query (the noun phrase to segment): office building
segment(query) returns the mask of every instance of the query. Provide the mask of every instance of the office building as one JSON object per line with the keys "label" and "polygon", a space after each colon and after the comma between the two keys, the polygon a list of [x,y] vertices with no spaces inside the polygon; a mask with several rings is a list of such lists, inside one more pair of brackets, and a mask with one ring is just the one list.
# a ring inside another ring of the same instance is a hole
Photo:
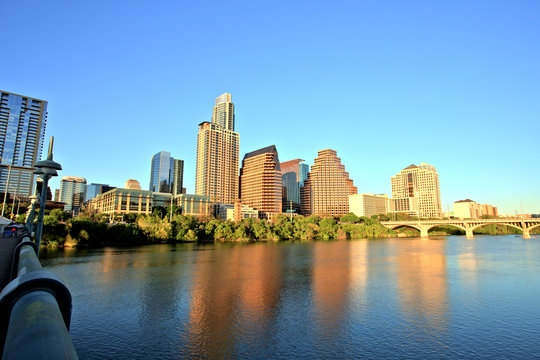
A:
{"label": "office building", "polygon": [[390,200],[387,194],[373,195],[375,194],[354,194],[349,196],[349,211],[360,217],[363,216],[370,217],[374,215],[387,214],[390,210]]}
{"label": "office building", "polygon": [[263,213],[282,213],[282,175],[276,146],[272,145],[261,149],[247,153],[244,157],[242,163],[242,167],[240,171],[240,198],[242,203]]}
{"label": "office building", "polygon": [[305,164],[303,159],[296,159],[283,162],[280,165],[282,172],[282,212],[292,212],[299,213],[301,201],[300,190],[303,185],[309,171],[309,165]]}
{"label": "office building", "polygon": [[472,200],[467,199],[454,202],[453,207],[454,213],[454,217],[464,219],[477,219],[484,216],[498,217],[498,208],[491,205],[485,204],[479,204]]}
{"label": "office building", "polygon": [[171,206],[171,199],[181,210],[182,215],[189,215],[199,217],[208,216],[212,214],[212,205],[209,198],[204,196],[184,194],[174,195],[166,193],[159,193],[138,189],[116,188],[101,194],[90,200],[88,204],[89,208],[99,213],[104,213],[109,214],[120,213],[125,214],[130,213],[150,215],[152,212],[153,207],[162,207],[166,208]]}
{"label": "office building", "polygon": [[409,207],[408,211],[400,206],[403,204],[414,205],[408,199],[414,198],[417,206],[417,215],[422,218],[438,218],[442,217],[441,199],[438,174],[435,167],[422,162],[419,166],[413,164],[404,169],[391,178],[392,197],[396,206],[394,210],[397,212],[408,212],[412,215],[414,210]]}
{"label": "office building", "polygon": [[65,203],[64,210],[71,213],[75,216],[77,216],[84,201],[86,194],[86,179],[79,177],[66,176],[61,179],[60,188],[60,202]]}
{"label": "office building", "polygon": [[154,192],[169,193],[176,195],[182,193],[184,161],[171,157],[170,152],[162,151],[152,156],[151,166],[151,170],[149,190]]}
{"label": "office building", "polygon": [[87,186],[86,194],[85,201],[85,202],[96,197],[98,195],[111,190],[115,188],[107,184],[101,184],[93,183],[88,185]]}
{"label": "office building", "polygon": [[0,92],[0,191],[6,191],[17,196],[29,197],[33,192],[36,177],[33,173],[33,165],[40,160],[44,141],[47,116],[47,101],[1,91]]}
{"label": "office building", "polygon": [[214,209],[214,213],[216,218],[222,220],[239,221],[248,218],[252,218],[257,219],[259,215],[258,211],[246,205],[239,203],[235,203],[234,205],[230,204],[215,204]]}
{"label": "office building", "polygon": [[233,204],[238,198],[238,189],[239,148],[240,138],[238,133],[234,131],[234,105],[230,102],[231,98],[230,94],[224,94],[216,99],[216,104],[213,110],[212,122],[203,122],[199,124],[199,130],[197,140],[196,176],[195,187],[195,194],[209,196],[213,202],[220,203]]}
{"label": "office building", "polygon": [[301,211],[303,215],[336,216],[341,216],[349,213],[349,201],[348,196],[357,193],[357,189],[350,178],[335,150],[329,149],[318,151],[318,156],[315,160],[301,190]]}

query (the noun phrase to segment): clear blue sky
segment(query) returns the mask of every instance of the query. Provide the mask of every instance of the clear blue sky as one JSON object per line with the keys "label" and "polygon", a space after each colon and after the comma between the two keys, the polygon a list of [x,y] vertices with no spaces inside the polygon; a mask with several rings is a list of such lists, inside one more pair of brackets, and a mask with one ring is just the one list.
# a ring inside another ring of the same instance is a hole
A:
{"label": "clear blue sky", "polygon": [[[65,167],[59,176],[81,176],[92,182],[121,186],[129,177],[139,180],[143,188],[148,188],[151,155],[163,150],[185,161],[184,181],[189,193],[194,193],[197,124],[210,119],[215,97],[230,91],[236,107],[236,128],[241,138],[240,155],[275,143],[282,161],[301,157],[311,164],[320,149],[335,148],[360,192],[390,193],[390,178],[406,166],[426,162],[438,168],[444,210],[455,201],[466,198],[498,206],[501,213],[527,212],[540,213],[540,161],[537,150],[540,125],[540,2],[536,0],[476,1],[141,1],[5,1],[0,7],[3,33],[0,78],[0,89],[49,101],[46,137],[55,136],[55,159]],[[52,181],[52,189],[59,187],[59,177]]]}

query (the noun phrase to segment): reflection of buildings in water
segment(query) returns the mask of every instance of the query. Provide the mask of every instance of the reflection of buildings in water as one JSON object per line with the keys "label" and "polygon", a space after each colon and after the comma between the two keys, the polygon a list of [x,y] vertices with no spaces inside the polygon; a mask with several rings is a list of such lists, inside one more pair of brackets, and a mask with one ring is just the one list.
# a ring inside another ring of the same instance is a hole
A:
{"label": "reflection of buildings in water", "polygon": [[339,330],[344,324],[344,320],[349,294],[349,265],[348,242],[344,241],[336,242],[317,242],[313,244],[313,271],[312,280],[314,307],[315,315],[314,324],[317,332],[316,337],[321,340],[332,344],[336,336],[339,336]]}
{"label": "reflection of buildings in water", "polygon": [[408,241],[394,242],[397,248],[396,269],[397,285],[402,311],[411,321],[428,332],[437,332],[446,329],[448,321],[448,295],[447,270],[445,252],[446,241],[426,241],[418,240],[414,242]]}
{"label": "reflection of buildings in water", "polygon": [[350,288],[352,299],[352,303],[355,312],[360,311],[365,311],[367,306],[367,300],[365,296],[366,292],[368,277],[368,240],[357,240],[348,242],[349,246],[349,258],[350,280]]}
{"label": "reflection of buildings in water", "polygon": [[193,273],[194,279],[191,291],[191,300],[187,332],[190,357],[235,357],[235,338],[243,336],[267,336],[271,326],[272,315],[279,301],[281,284],[281,257],[279,248],[263,245],[236,246],[226,250],[198,252],[198,256]]}
{"label": "reflection of buildings in water", "polygon": [[459,269],[460,277],[462,278],[463,284],[467,284],[473,287],[469,290],[477,291],[478,260],[476,256],[476,242],[469,240],[461,244],[463,245],[459,250],[460,252],[457,260]]}

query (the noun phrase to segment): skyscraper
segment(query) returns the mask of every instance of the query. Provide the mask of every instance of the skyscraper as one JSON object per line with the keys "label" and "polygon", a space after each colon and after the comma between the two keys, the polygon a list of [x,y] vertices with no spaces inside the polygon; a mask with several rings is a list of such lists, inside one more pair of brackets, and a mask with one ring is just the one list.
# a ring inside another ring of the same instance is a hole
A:
{"label": "skyscraper", "polygon": [[7,191],[23,196],[30,196],[33,190],[35,177],[33,173],[33,165],[40,159],[43,146],[47,116],[47,101],[0,91],[0,157],[1,161],[0,170],[0,191]]}
{"label": "skyscraper", "polygon": [[86,195],[86,179],[79,177],[66,176],[61,179],[60,188],[60,201],[66,204],[64,208],[65,211],[73,213],[74,215],[78,215],[81,205],[82,205]]}
{"label": "skyscraper", "polygon": [[283,174],[282,177],[282,212],[293,211],[299,213],[301,200],[300,193],[300,189],[303,185],[309,171],[309,165],[305,164],[301,158],[280,163],[280,166]]}
{"label": "skyscraper", "polygon": [[[413,164],[402,170],[397,174],[391,178],[392,195],[395,212],[408,212],[412,215],[416,215],[423,218],[436,217],[442,217],[442,212],[440,191],[438,174],[435,167],[422,162],[419,166]],[[406,204],[415,203],[417,208],[417,214],[414,214],[414,209]],[[399,204],[404,204],[408,206],[403,207]]]}
{"label": "skyscraper", "polygon": [[231,95],[226,93],[216,98],[216,104],[213,109],[212,122],[203,122],[199,124],[199,130],[197,140],[197,150],[195,194],[209,196],[213,202],[232,204],[238,199],[238,183],[239,149],[240,136],[234,129],[234,106],[231,101]]}
{"label": "skyscraper", "polygon": [[152,156],[151,169],[149,190],[154,192],[169,193],[176,195],[182,193],[183,179],[183,160],[174,159],[169,152],[162,151]]}
{"label": "skyscraper", "polygon": [[335,150],[329,149],[318,151],[318,157],[314,159],[314,163],[301,190],[302,203],[301,207],[303,215],[308,215],[313,214],[323,216],[341,216],[349,213],[349,203],[348,196],[357,193],[357,189],[350,178]]}
{"label": "skyscraper", "polygon": [[212,123],[218,124],[225,129],[234,131],[235,125],[234,105],[231,101],[231,94],[225,93],[216,98],[215,105],[213,109],[212,118]]}
{"label": "skyscraper", "polygon": [[280,164],[276,147],[272,145],[246,154],[242,162],[242,167],[240,171],[240,198],[243,204],[247,205],[263,213],[278,213],[282,212],[282,173],[280,168]]}

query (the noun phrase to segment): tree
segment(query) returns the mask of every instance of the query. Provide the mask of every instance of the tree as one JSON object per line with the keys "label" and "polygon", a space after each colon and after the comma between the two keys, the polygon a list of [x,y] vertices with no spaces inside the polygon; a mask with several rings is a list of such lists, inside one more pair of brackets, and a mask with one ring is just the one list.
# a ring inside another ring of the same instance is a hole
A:
{"label": "tree", "polygon": [[344,215],[340,218],[340,222],[343,223],[356,223],[360,221],[360,218],[353,213],[351,212],[345,215]]}

